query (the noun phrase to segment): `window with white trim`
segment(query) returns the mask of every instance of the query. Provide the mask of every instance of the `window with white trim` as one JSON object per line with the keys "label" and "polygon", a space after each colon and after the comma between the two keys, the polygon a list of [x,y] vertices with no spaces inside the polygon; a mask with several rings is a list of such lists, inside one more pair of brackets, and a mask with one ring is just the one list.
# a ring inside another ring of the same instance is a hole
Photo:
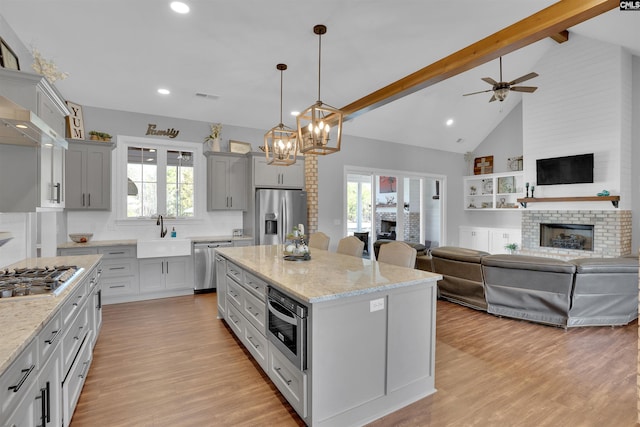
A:
{"label": "window with white trim", "polygon": [[201,148],[188,143],[175,142],[167,143],[163,141],[151,140],[143,138],[124,137],[120,151],[120,176],[126,177],[126,191],[121,191],[122,207],[119,217],[123,219],[146,219],[155,217],[159,215],[180,219],[195,218],[196,194],[196,169],[200,167],[199,158],[202,154]]}

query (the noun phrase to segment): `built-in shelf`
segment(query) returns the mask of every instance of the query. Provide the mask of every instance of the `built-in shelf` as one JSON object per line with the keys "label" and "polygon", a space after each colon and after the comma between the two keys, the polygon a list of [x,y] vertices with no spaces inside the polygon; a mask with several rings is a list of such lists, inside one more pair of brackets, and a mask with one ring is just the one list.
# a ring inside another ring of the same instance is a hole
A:
{"label": "built-in shelf", "polygon": [[580,202],[603,201],[610,201],[614,207],[618,208],[618,204],[621,196],[585,196],[581,197],[564,197],[542,198],[535,198],[531,197],[527,198],[520,198],[516,200],[525,208],[527,207],[527,203],[531,203],[552,202]]}

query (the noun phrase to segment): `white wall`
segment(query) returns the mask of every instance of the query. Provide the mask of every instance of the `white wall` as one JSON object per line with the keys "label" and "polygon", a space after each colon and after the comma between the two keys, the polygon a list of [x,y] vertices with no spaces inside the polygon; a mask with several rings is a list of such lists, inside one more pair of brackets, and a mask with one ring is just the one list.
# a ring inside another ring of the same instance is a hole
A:
{"label": "white wall", "polygon": [[[631,209],[630,179],[631,175],[631,124],[631,56],[620,47],[572,34],[568,42],[555,46],[536,64],[538,91],[523,101],[523,129],[525,181],[536,183],[535,169],[536,159],[588,153],[594,153],[594,183],[536,187],[535,197],[594,196],[605,188],[613,195],[621,195],[620,208]],[[572,203],[538,203],[529,205],[531,209],[614,209],[610,203],[595,202],[591,203],[576,202]]]}

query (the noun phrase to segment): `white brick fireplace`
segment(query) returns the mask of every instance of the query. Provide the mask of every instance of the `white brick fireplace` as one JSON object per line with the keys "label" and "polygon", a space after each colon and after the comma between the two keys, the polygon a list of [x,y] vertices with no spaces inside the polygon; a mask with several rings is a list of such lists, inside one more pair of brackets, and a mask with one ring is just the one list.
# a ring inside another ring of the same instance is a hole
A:
{"label": "white brick fireplace", "polygon": [[[632,250],[632,216],[630,210],[617,210],[524,210],[522,214],[522,248],[521,253],[526,254],[559,258],[614,257],[631,254]],[[560,224],[593,226],[593,240],[591,244],[592,250],[584,250],[555,247],[541,246],[541,224]]]}

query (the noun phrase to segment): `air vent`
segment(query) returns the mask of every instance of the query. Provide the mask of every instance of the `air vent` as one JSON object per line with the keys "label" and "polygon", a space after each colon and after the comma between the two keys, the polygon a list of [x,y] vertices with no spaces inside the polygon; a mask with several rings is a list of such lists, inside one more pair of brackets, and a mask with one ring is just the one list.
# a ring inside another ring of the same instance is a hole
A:
{"label": "air vent", "polygon": [[216,100],[220,98],[220,96],[211,94],[201,93],[197,93],[195,94],[198,98],[199,97],[207,99]]}

